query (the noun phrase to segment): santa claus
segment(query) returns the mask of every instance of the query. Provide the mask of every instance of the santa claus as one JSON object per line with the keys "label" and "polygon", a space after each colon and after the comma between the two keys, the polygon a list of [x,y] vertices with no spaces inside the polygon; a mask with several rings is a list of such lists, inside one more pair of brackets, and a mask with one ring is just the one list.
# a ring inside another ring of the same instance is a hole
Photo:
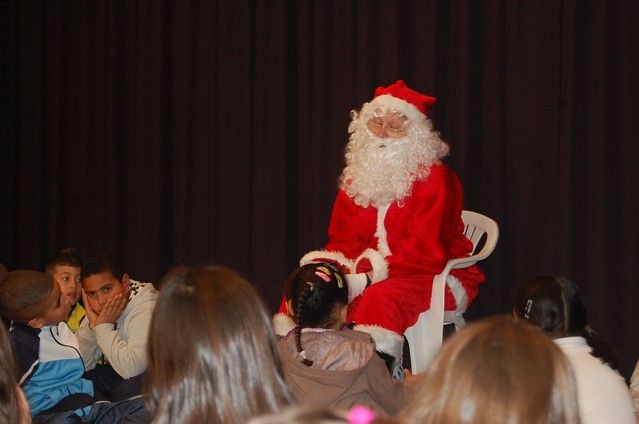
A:
{"label": "santa claus", "polygon": [[[308,252],[300,261],[301,265],[314,261],[325,261],[337,264],[345,271],[349,288],[348,318],[355,323],[355,329],[369,333],[375,341],[379,351],[395,359],[400,358],[403,350],[403,332],[416,322],[419,314],[429,308],[433,277],[442,271],[448,259],[467,255],[472,249],[472,244],[463,234],[461,185],[455,174],[441,162],[450,149],[433,128],[427,114],[437,99],[412,90],[401,80],[389,86],[376,88],[374,100],[364,104],[360,111],[352,111],[352,119],[349,126],[350,140],[346,148],[346,165],[340,177],[340,184],[328,230],[328,242],[323,250]],[[445,309],[463,313],[476,295],[484,277],[480,269],[473,267],[453,270],[447,281]],[[277,334],[286,334],[295,324],[286,316],[285,302],[274,320]]]}

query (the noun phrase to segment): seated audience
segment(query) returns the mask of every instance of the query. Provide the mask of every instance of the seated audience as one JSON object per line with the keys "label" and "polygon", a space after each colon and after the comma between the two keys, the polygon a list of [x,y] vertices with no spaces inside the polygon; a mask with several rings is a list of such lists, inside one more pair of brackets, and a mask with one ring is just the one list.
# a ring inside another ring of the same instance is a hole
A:
{"label": "seated audience", "polygon": [[588,326],[587,311],[578,294],[578,287],[568,279],[550,276],[540,276],[527,281],[516,291],[513,309],[514,316],[540,328],[551,337],[566,355],[571,364],[575,374],[578,390],[581,421],[585,424],[598,423],[634,424],[636,420],[632,400],[624,380],[613,368],[617,363],[616,355],[613,349],[602,341],[600,337]]}
{"label": "seated audience", "polygon": [[335,407],[348,409],[357,404],[363,404],[382,414],[394,415],[403,405],[404,393],[402,382],[392,378],[384,360],[376,354],[375,342],[368,333],[352,330],[345,326],[348,301],[348,286],[342,271],[327,263],[318,262],[301,266],[288,277],[284,285],[285,296],[287,300],[288,317],[274,316],[276,331],[282,320],[292,319],[297,325],[279,341],[286,379],[292,393],[301,404],[317,407]]}
{"label": "seated audience", "polygon": [[184,273],[175,273],[163,284],[153,316],[148,339],[149,366],[145,389],[149,396],[149,407],[153,423],[244,423],[251,417],[277,411],[291,403],[291,397],[283,377],[276,341],[265,304],[248,282],[231,270],[218,266],[193,268]]}
{"label": "seated audience", "polygon": [[146,345],[149,326],[158,293],[151,283],[141,283],[129,278],[128,274],[122,273],[111,258],[106,255],[102,255],[89,260],[82,266],[81,279],[86,316],[76,333],[81,354],[88,371],[84,376],[93,381],[97,390],[110,400],[115,401],[128,398],[141,393],[143,374],[147,367]]}
{"label": "seated audience", "polygon": [[470,324],[448,339],[435,359],[431,368],[400,415],[399,420],[404,423],[461,424],[511,423],[580,424],[575,383],[569,363],[558,347],[537,328],[505,316],[486,319]]}
{"label": "seated audience", "polygon": [[6,423],[27,424],[31,423],[30,413],[28,403],[22,390],[17,383],[15,365],[12,351],[7,332],[4,326],[0,325],[0,423]]}
{"label": "seated audience", "polygon": [[120,403],[101,402],[97,403],[92,382],[83,378],[84,366],[79,354],[77,340],[64,321],[71,309],[68,301],[50,275],[38,271],[18,270],[9,273],[0,283],[0,312],[13,322],[9,334],[16,362],[19,380],[27,399],[34,423],[74,423],[79,422],[94,423],[145,422],[147,416],[142,398],[124,401]]}
{"label": "seated audience", "polygon": [[54,254],[47,262],[45,266],[45,272],[53,277],[54,281],[59,284],[62,292],[67,298],[72,308],[66,322],[73,332],[77,331],[81,321],[85,315],[85,309],[79,301],[82,291],[80,279],[82,263],[76,249],[67,247],[62,249]]}

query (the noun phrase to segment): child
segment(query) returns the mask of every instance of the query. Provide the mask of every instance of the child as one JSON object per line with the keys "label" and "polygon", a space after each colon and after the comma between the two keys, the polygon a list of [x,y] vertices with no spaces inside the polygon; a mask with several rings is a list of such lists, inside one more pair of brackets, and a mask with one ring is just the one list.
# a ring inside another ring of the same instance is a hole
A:
{"label": "child", "polygon": [[149,358],[148,377],[145,381],[153,423],[245,423],[250,417],[278,411],[291,403],[291,397],[283,377],[276,340],[265,305],[257,293],[248,282],[229,269],[214,266],[193,268],[171,273],[162,286],[149,333]]}
{"label": "child", "polygon": [[82,291],[80,276],[82,263],[76,249],[68,247],[62,249],[54,254],[48,261],[45,267],[45,272],[53,277],[54,281],[59,284],[62,292],[68,299],[72,307],[70,315],[67,317],[66,322],[73,332],[76,332],[82,319],[85,315],[85,310],[79,301]]}
{"label": "child", "polygon": [[500,316],[484,319],[470,324],[449,338],[435,359],[426,376],[399,417],[400,422],[407,424],[420,423],[464,423],[468,424],[509,423],[580,424],[575,381],[568,360],[551,340],[536,328],[507,316]]}
{"label": "child", "polygon": [[78,345],[74,335],[64,321],[71,309],[68,301],[50,275],[36,271],[18,270],[9,273],[0,283],[0,309],[5,317],[11,320],[10,338],[17,363],[19,382],[26,396],[35,423],[53,421],[66,423],[65,419],[75,422],[73,417],[82,417],[82,422],[118,422],[122,419],[133,420],[128,422],[136,422],[135,417],[142,419],[146,416],[141,398],[116,404],[105,402],[94,404],[96,400],[93,384],[89,380],[82,378],[84,367],[78,351]]}
{"label": "child", "polygon": [[[148,330],[158,293],[150,283],[141,283],[130,279],[128,275],[120,272],[112,260],[106,255],[100,255],[86,262],[82,267],[81,278],[86,316],[76,333],[82,357],[88,371],[85,376],[96,384],[96,388],[110,400],[114,401],[124,399],[141,393],[141,382],[147,366],[146,346]],[[107,363],[99,363],[102,358]]]}
{"label": "child", "polygon": [[[330,406],[348,409],[357,404],[362,404],[384,414],[394,415],[402,406],[404,395],[402,383],[392,378],[383,359],[376,354],[376,345],[369,334],[351,330],[344,326],[346,318],[348,301],[348,289],[343,273],[328,263],[313,263],[302,266],[287,278],[284,289],[289,314],[297,326],[279,341],[286,379],[294,395],[300,403],[320,407]],[[288,317],[276,316],[274,323],[277,328],[281,319],[286,321]]]}
{"label": "child", "polygon": [[580,415],[583,424],[600,423],[635,424],[634,408],[630,394],[623,377],[614,370],[617,361],[616,352],[601,339],[588,325],[586,308],[579,297],[577,286],[567,278],[551,276],[539,276],[524,282],[516,292],[513,309],[514,316],[538,327],[550,336],[566,355],[571,364],[575,374],[579,396]]}

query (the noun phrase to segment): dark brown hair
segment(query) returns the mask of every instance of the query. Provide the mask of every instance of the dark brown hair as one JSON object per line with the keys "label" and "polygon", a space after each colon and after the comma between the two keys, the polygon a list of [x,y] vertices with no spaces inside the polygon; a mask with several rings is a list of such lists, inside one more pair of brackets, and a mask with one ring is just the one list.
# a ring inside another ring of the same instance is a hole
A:
{"label": "dark brown hair", "polygon": [[82,268],[82,262],[78,253],[76,249],[71,247],[65,247],[52,255],[47,262],[45,266],[45,271],[50,274],[52,274],[56,266],[63,266],[63,265],[76,267],[78,268]]}
{"label": "dark brown hair", "polygon": [[419,385],[413,397],[400,416],[401,422],[435,424],[525,423],[546,424],[580,424],[576,384],[568,360],[552,340],[537,328],[508,316],[502,316],[482,320],[469,325],[448,339],[425,378]]}
{"label": "dark brown hair", "polygon": [[587,310],[580,297],[578,286],[565,277],[553,276],[538,276],[525,281],[518,289],[513,303],[513,312],[516,317],[535,325],[554,338],[561,338],[571,336],[579,336],[584,338],[592,349],[592,355],[607,363],[614,369],[618,369],[618,357],[616,351],[604,341],[602,337],[588,325]]}
{"label": "dark brown hair", "polygon": [[82,265],[81,272],[81,281],[92,275],[108,272],[119,281],[121,282],[124,274],[115,261],[112,256],[106,253],[103,253],[90,258]]}
{"label": "dark brown hair", "polygon": [[224,267],[213,266],[194,268],[183,274],[177,274],[164,284],[155,307],[148,339],[149,368],[145,385],[149,396],[149,407],[153,423],[243,423],[253,416],[276,411],[292,401],[284,380],[277,344],[271,325],[270,317],[262,300],[250,284],[234,272]]}
{"label": "dark brown hair", "polygon": [[50,275],[43,272],[27,270],[15,270],[7,274],[0,283],[0,310],[5,318],[25,323],[32,319],[41,317],[45,312],[47,306],[45,302],[53,289],[54,281]]}

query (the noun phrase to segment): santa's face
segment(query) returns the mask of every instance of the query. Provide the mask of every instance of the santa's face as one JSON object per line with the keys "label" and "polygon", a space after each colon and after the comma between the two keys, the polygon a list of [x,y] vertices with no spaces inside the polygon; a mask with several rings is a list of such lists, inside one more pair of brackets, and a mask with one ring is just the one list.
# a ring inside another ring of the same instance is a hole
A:
{"label": "santa's face", "polygon": [[380,116],[374,116],[367,121],[367,128],[373,135],[379,138],[401,138],[406,136],[406,123],[407,119],[403,114],[396,112],[390,112]]}
{"label": "santa's face", "polygon": [[424,116],[410,120],[403,114],[393,109],[381,107],[367,103],[360,112],[354,112],[349,128],[350,138],[346,151],[346,166],[340,178],[341,186],[358,205],[365,207],[371,205],[378,207],[393,202],[402,202],[410,193],[413,182],[417,179],[422,179],[427,176],[431,164],[447,154],[449,148],[432,129],[431,123]]}

